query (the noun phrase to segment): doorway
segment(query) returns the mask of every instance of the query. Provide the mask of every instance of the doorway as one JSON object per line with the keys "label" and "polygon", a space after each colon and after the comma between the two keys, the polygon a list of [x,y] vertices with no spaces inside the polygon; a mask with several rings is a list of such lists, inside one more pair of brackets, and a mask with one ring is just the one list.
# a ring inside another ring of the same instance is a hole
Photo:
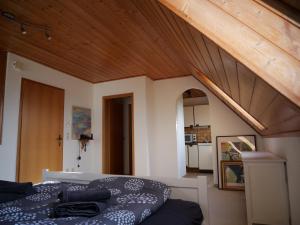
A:
{"label": "doorway", "polygon": [[19,133],[17,173],[17,180],[20,182],[30,182],[37,183],[42,181],[42,169],[48,169],[58,171],[62,170],[63,144],[63,130],[64,108],[64,90],[26,79],[22,79],[21,88]]}
{"label": "doorway", "polygon": [[103,154],[102,152],[103,173],[107,174],[130,175],[134,175],[134,168],[133,139],[134,138],[133,131],[133,93],[119,95],[109,96],[103,97]]}
{"label": "doorway", "polygon": [[211,120],[209,110],[209,103],[207,95],[202,91],[198,89],[189,89],[183,93],[184,121],[185,148],[186,160],[186,169],[187,173],[186,176],[196,175],[200,173],[213,173],[212,152],[211,127]]}

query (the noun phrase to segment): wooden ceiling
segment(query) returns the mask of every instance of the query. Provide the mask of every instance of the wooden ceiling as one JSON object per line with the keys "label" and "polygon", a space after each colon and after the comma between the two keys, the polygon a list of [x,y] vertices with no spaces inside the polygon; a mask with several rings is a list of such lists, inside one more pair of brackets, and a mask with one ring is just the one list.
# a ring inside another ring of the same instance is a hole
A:
{"label": "wooden ceiling", "polygon": [[51,27],[52,40],[48,41],[41,33],[28,29],[27,35],[22,35],[19,26],[0,17],[0,48],[23,56],[79,78],[94,83],[142,75],[146,75],[155,80],[192,74],[208,87],[201,77],[203,75],[215,84],[215,85],[265,127],[264,131],[260,129],[248,119],[246,115],[239,112],[221,96],[214,93],[262,135],[273,135],[300,132],[300,108],[294,104],[272,87],[260,77],[198,30],[179,17],[156,0],[91,0],[87,1],[73,0],[29,0],[23,1],[9,0],[0,2],[0,9],[14,13],[20,19],[38,24],[45,24]]}

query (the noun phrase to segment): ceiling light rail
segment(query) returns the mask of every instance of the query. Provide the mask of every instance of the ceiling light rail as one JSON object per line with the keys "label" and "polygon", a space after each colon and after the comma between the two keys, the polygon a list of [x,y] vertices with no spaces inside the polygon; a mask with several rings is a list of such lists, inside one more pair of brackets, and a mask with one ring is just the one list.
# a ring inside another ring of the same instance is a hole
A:
{"label": "ceiling light rail", "polygon": [[49,26],[45,25],[36,24],[26,21],[21,20],[16,17],[16,15],[10,12],[6,11],[0,10],[2,18],[3,16],[6,20],[19,24],[21,34],[25,35],[27,34],[29,29],[39,31],[45,34],[46,39],[50,41],[52,38],[51,34],[51,30]]}

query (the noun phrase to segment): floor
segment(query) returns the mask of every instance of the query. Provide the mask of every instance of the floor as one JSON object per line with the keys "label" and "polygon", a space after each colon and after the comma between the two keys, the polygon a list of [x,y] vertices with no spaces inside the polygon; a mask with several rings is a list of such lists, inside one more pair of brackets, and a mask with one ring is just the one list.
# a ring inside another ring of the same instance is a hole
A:
{"label": "floor", "polygon": [[220,190],[214,186],[213,181],[213,176],[214,175],[210,174],[189,173],[184,177],[192,177],[202,175],[206,175],[208,179],[208,197],[209,205],[210,225],[247,225],[246,214],[246,210],[245,193],[241,191],[230,191]]}

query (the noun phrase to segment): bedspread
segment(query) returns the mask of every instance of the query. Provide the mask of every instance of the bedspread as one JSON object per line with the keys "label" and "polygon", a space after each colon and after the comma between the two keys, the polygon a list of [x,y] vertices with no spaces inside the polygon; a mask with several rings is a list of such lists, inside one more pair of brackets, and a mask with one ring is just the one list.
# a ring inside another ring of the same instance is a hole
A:
{"label": "bedspread", "polygon": [[[0,204],[0,224],[12,224],[25,225],[32,224],[37,225],[41,224],[46,225],[63,225],[67,224],[84,225],[102,224],[111,225],[131,225],[138,224],[144,220],[166,202],[170,195],[170,189],[164,184],[156,181],[144,179],[128,177],[110,177],[102,179],[96,180],[87,185],[68,183],[51,183],[36,185],[35,188],[37,193],[18,200]],[[108,188],[111,192],[111,197],[107,202],[107,208],[100,214],[92,218],[80,217],[49,218],[53,211],[53,203],[59,201],[57,197],[61,190],[66,188],[70,191],[83,190],[90,188]]]}

